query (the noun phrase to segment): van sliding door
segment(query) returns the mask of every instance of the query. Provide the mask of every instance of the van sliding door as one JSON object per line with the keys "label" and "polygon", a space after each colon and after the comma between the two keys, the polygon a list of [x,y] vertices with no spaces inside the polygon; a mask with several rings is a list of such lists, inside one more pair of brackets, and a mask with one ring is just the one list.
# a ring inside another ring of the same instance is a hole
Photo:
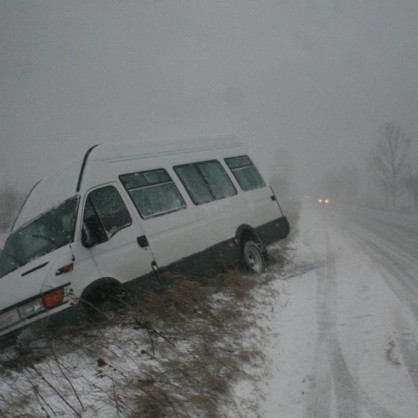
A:
{"label": "van sliding door", "polygon": [[[120,179],[123,185],[128,192],[142,219],[142,225],[154,253],[158,267],[164,268],[176,264],[182,259],[181,263],[185,262],[187,258],[197,253],[202,253],[207,247],[205,234],[202,233],[201,228],[195,218],[193,208],[188,207],[172,178],[166,169],[161,168],[152,170],[121,175]],[[194,271],[198,266],[193,265],[190,269]],[[178,270],[187,270],[181,268]]]}

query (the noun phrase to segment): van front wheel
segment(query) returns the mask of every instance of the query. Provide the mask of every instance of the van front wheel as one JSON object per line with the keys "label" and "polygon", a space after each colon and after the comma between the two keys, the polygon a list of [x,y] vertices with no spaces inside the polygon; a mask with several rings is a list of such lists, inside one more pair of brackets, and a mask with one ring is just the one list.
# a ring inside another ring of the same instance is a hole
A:
{"label": "van front wheel", "polygon": [[90,293],[85,299],[84,307],[89,317],[93,320],[98,321],[106,319],[114,319],[128,304],[128,297],[127,292],[123,285],[111,283],[109,283],[99,287]]}
{"label": "van front wheel", "polygon": [[262,273],[265,268],[265,260],[261,249],[259,245],[255,242],[250,240],[245,243],[243,248],[242,259],[242,263],[245,268],[249,273],[258,274]]}

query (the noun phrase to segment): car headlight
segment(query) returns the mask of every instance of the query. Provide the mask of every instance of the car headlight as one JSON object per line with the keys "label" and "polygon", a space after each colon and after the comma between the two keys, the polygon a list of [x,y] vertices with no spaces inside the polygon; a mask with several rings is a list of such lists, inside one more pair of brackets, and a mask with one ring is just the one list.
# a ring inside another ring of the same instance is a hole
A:
{"label": "car headlight", "polygon": [[21,320],[17,309],[12,309],[0,315],[0,329],[6,328],[13,325]]}
{"label": "car headlight", "polygon": [[39,313],[45,310],[45,308],[43,304],[41,299],[37,299],[18,308],[19,313],[22,319],[30,317]]}

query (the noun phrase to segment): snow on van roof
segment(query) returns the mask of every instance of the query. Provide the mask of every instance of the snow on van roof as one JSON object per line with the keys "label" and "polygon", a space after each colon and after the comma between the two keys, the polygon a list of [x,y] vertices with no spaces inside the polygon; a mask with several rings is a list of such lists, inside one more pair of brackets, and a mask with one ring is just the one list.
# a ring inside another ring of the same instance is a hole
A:
{"label": "snow on van roof", "polygon": [[208,136],[204,137],[193,137],[166,139],[151,140],[130,142],[124,142],[108,144],[101,144],[94,148],[89,159],[93,160],[112,159],[122,158],[127,156],[132,157],[137,155],[145,156],[149,154],[171,154],[194,150],[201,150],[215,148],[227,148],[242,145],[238,138],[231,136]]}

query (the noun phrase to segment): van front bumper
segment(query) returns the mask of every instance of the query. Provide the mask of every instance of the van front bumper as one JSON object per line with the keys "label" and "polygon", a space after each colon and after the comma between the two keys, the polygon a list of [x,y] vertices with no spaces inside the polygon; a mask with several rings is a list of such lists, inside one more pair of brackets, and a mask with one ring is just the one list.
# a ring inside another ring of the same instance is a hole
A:
{"label": "van front bumper", "polygon": [[7,308],[0,312],[0,339],[3,339],[33,323],[56,314],[71,307],[70,298],[67,292],[68,284],[43,293]]}

